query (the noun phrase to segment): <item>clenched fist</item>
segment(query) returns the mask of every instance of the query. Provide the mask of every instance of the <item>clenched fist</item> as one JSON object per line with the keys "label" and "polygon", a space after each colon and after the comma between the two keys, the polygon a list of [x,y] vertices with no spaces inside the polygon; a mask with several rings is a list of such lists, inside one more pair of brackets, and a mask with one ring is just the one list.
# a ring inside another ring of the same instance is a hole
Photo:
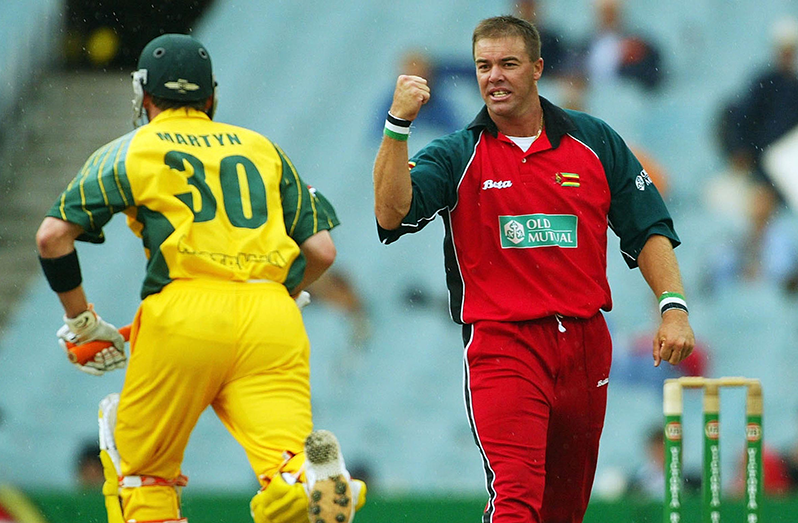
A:
{"label": "clenched fist", "polygon": [[390,112],[395,117],[411,121],[416,118],[422,105],[428,102],[430,98],[430,90],[426,79],[418,76],[406,75],[399,75],[397,81]]}

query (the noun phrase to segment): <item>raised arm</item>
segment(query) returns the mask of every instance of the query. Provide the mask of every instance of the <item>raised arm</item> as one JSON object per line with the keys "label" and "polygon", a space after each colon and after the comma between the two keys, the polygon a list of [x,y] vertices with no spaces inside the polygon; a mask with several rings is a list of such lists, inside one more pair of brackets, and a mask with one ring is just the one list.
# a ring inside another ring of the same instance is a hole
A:
{"label": "raised arm", "polygon": [[[658,298],[664,293],[676,293],[683,296],[684,292],[677,260],[670,239],[660,235],[652,235],[647,241],[638,258],[638,263],[640,270],[649,286]],[[687,312],[680,308],[672,308],[662,313],[662,321],[653,341],[653,351],[654,365],[658,367],[663,359],[674,365],[678,364],[692,353],[695,343],[694,333],[689,323]]]}
{"label": "raised arm", "polygon": [[[403,218],[408,214],[412,200],[412,188],[408,162],[407,134],[400,128],[398,132],[388,130],[383,137],[374,165],[373,178],[375,197],[375,215],[381,227],[391,230],[400,226]],[[430,98],[430,90],[425,79],[417,76],[402,75],[398,77],[390,112],[391,118],[397,120],[393,125],[409,129],[410,122],[416,118],[420,109]]]}

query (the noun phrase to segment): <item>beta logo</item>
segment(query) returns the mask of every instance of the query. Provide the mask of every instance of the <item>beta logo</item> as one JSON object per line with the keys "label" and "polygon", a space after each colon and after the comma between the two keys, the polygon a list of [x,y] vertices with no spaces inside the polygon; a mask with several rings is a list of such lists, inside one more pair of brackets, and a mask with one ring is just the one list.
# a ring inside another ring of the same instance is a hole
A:
{"label": "beta logo", "polygon": [[718,440],[719,436],[719,423],[717,420],[713,420],[706,423],[705,428],[705,434],[708,439],[713,440]]}
{"label": "beta logo", "polygon": [[499,189],[508,188],[512,186],[512,181],[508,180],[499,181],[489,180],[485,180],[482,187],[482,190],[495,189]]}
{"label": "beta logo", "polygon": [[666,425],[664,430],[665,438],[670,441],[677,441],[681,440],[682,436],[682,425],[678,422],[671,422]]}
{"label": "beta logo", "polygon": [[747,441],[752,442],[756,442],[760,440],[762,435],[762,431],[761,426],[757,423],[749,423],[746,427],[746,437]]}

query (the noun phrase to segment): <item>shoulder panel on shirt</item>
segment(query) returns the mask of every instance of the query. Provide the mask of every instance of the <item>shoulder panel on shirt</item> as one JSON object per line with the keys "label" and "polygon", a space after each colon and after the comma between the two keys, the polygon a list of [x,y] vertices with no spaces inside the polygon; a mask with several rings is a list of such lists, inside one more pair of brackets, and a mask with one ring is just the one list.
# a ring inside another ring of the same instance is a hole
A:
{"label": "shoulder panel on shirt", "polygon": [[672,219],[661,196],[643,167],[618,133],[602,120],[587,114],[569,110],[565,111],[577,127],[569,134],[574,139],[579,141],[594,152],[604,168],[611,194],[611,202],[608,220],[611,228],[621,240],[621,250],[625,261],[630,268],[637,267],[637,259],[648,238],[654,234],[660,234],[669,238],[674,246],[679,245],[680,241],[674,229]]}
{"label": "shoulder panel on shirt", "polygon": [[410,159],[409,165],[413,188],[413,197],[410,210],[399,228],[392,230],[384,229],[377,224],[379,237],[384,244],[392,243],[404,234],[416,232],[426,226],[440,212],[445,209],[453,209],[457,203],[457,190],[460,182],[474,156],[481,130],[477,129],[466,129],[435,139]]}
{"label": "shoulder panel on shirt", "polygon": [[81,226],[84,231],[77,240],[95,243],[104,243],[103,227],[115,214],[135,205],[134,198],[128,178],[126,166],[127,153],[138,130],[134,130],[96,150],[88,159],[78,173],[48,212],[47,216],[55,217]]}
{"label": "shoulder panel on shirt", "polygon": [[293,164],[284,151],[277,145],[273,144],[282,162],[282,175],[280,187],[286,231],[299,245],[312,235],[322,230],[330,230],[340,224],[338,217],[332,204],[314,188],[304,182],[297,172]]}

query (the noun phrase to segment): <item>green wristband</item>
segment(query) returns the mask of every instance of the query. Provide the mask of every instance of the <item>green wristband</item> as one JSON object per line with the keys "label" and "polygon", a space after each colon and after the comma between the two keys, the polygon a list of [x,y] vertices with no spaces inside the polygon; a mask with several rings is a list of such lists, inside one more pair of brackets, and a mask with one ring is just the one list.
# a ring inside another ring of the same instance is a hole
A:
{"label": "green wristband", "polygon": [[675,298],[680,299],[684,301],[686,301],[684,296],[682,294],[675,292],[668,292],[666,291],[661,294],[658,299],[660,303],[661,302],[665,299],[670,298]]}
{"label": "green wristband", "polygon": [[396,132],[391,130],[386,127],[384,130],[384,135],[395,140],[402,141],[407,141],[410,134],[405,134]]}
{"label": "green wristband", "polygon": [[681,310],[686,313],[690,313],[688,311],[686,300],[682,294],[674,292],[664,292],[659,298],[659,306],[661,315],[667,311],[673,309]]}

